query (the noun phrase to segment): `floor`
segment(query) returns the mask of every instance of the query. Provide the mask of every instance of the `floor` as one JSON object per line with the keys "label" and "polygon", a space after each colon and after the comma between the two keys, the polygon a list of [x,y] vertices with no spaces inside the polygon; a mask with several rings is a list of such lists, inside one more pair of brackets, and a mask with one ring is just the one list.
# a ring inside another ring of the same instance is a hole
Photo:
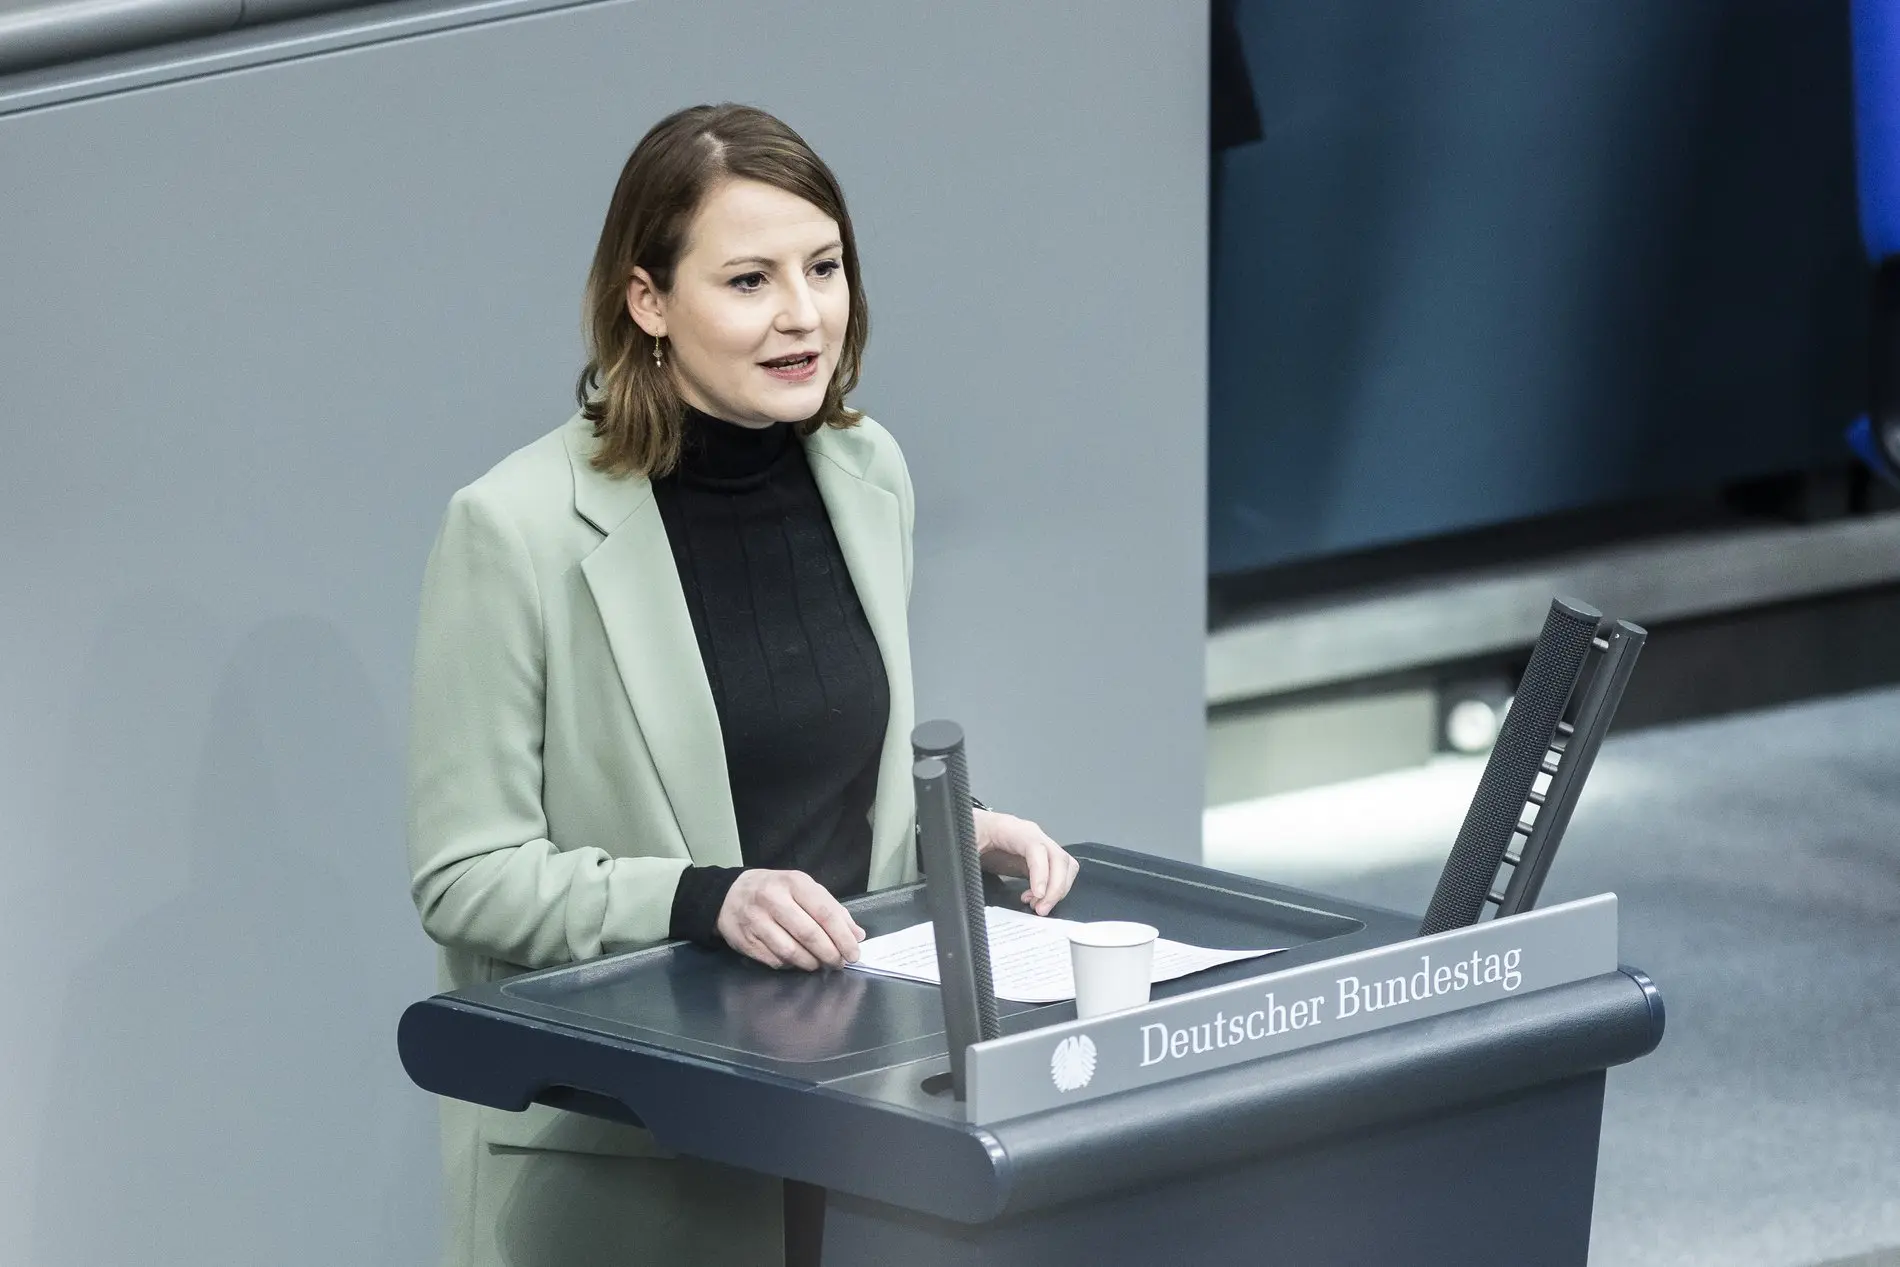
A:
{"label": "floor", "polygon": [[[1620,895],[1624,960],[1656,978],[1669,1008],[1667,1037],[1655,1055],[1611,1072],[1601,1155],[1592,1264],[1620,1267],[1900,1267],[1900,690],[1887,689],[1714,720],[1638,731],[1606,742],[1544,893],[1546,903],[1608,890]],[[1205,854],[1208,864],[1408,910],[1422,910],[1478,775],[1479,761],[1453,758],[1415,769],[1208,810]]]}

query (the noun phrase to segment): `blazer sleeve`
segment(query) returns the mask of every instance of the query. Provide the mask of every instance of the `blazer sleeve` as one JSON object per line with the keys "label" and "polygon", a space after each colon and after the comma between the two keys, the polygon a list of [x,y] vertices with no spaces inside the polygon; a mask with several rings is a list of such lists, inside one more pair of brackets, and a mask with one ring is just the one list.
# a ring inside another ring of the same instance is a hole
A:
{"label": "blazer sleeve", "polygon": [[675,888],[686,858],[615,857],[593,846],[563,850],[550,838],[541,796],[545,698],[545,641],[538,583],[526,542],[510,518],[465,489],[453,499],[425,570],[412,690],[408,828],[412,896],[427,934],[436,942],[526,967],[549,966],[666,939]]}

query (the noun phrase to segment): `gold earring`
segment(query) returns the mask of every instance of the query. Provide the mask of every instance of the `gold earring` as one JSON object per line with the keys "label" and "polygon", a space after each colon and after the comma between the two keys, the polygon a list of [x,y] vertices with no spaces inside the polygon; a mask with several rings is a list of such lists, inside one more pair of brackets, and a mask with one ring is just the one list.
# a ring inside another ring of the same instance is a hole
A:
{"label": "gold earring", "polygon": [[655,336],[655,342],[652,354],[654,362],[658,367],[663,364],[663,356],[661,342],[664,336]]}

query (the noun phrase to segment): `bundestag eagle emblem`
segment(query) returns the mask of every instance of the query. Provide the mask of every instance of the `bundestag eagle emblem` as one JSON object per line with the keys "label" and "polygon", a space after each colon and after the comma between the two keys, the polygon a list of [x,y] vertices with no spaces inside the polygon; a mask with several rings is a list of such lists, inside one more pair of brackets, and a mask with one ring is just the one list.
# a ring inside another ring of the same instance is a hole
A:
{"label": "bundestag eagle emblem", "polygon": [[1056,1046],[1051,1059],[1051,1074],[1054,1084],[1059,1091],[1070,1092],[1086,1087],[1091,1081],[1096,1068],[1097,1054],[1096,1048],[1089,1036],[1078,1034],[1064,1039]]}

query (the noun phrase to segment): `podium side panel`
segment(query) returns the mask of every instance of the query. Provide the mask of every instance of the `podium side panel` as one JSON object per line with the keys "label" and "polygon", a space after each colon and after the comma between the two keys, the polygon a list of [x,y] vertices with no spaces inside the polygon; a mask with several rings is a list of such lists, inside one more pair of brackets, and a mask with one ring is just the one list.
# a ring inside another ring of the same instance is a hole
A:
{"label": "podium side panel", "polygon": [[1586,1267],[1605,1075],[1600,1071],[1432,1117],[1374,1129],[1134,1192],[1121,1192],[987,1225],[959,1224],[832,1192],[825,1220],[824,1267],[1099,1267],[1105,1263],[1238,1262],[1315,1267]]}

